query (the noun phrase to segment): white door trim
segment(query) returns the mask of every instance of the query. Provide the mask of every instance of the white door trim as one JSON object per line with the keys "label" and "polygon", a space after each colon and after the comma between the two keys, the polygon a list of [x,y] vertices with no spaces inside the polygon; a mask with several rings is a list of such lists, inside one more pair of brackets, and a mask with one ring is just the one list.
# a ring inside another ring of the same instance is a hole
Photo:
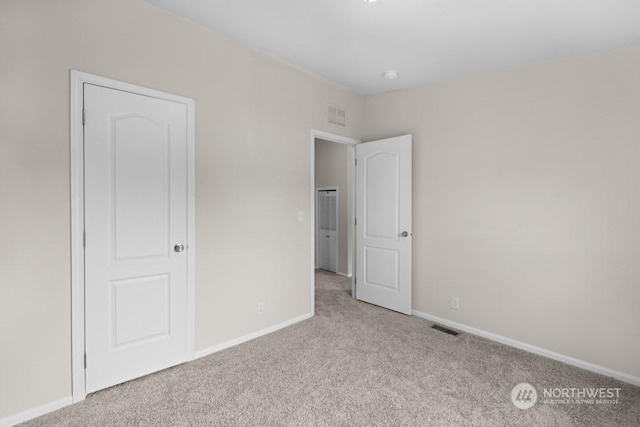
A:
{"label": "white door trim", "polygon": [[84,220],[84,156],[83,141],[84,133],[82,120],[83,100],[83,84],[88,83],[104,87],[184,104],[187,109],[187,221],[188,245],[187,266],[188,317],[188,336],[189,358],[193,360],[195,352],[194,324],[195,314],[195,165],[195,104],[194,100],[73,70],[70,72],[70,150],[71,224],[71,284],[72,356],[72,394],[74,403],[83,400],[86,396],[84,361],[85,337],[84,246],[83,242]]}
{"label": "white door trim", "polygon": [[[355,145],[362,141],[356,139],[318,130],[311,129],[310,136],[310,186],[309,190],[310,208],[309,228],[310,242],[310,312],[312,315],[315,311],[315,251],[316,247],[315,224],[316,195],[315,188],[315,142],[316,138],[332,142],[350,145],[352,148],[355,160]],[[351,216],[349,219],[353,225],[355,218],[355,168],[353,168],[349,193],[353,195],[351,203]],[[352,296],[355,296],[355,254],[354,252],[352,270],[353,274],[352,279]],[[352,238],[353,238],[353,246],[355,249],[355,228]]]}
{"label": "white door trim", "polygon": [[[336,191],[336,245],[337,243],[336,252],[336,274],[340,273],[339,272],[340,248],[340,220],[339,211],[340,207],[339,202],[339,194],[340,196],[339,188],[334,186],[328,187],[316,187],[315,192],[316,203],[315,218],[319,217],[318,216],[318,192],[323,191]],[[316,250],[315,263],[315,267],[318,268],[318,254],[320,246],[319,241],[319,230],[316,223],[316,228],[315,233],[316,239],[315,252]]]}

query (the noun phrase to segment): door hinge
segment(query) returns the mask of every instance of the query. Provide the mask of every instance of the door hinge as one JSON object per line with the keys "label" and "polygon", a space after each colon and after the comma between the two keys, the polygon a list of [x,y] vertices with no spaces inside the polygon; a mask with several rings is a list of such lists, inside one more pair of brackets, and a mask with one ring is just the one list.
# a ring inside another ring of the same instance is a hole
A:
{"label": "door hinge", "polygon": [[84,126],[86,122],[86,111],[83,107],[82,112],[82,125]]}
{"label": "door hinge", "polygon": [[355,218],[354,221],[354,225],[357,226],[357,218]]}
{"label": "door hinge", "polygon": [[87,356],[85,352],[84,354],[84,367],[86,370],[87,366]]}
{"label": "door hinge", "polygon": [[357,277],[354,277],[354,284],[357,284]]}
{"label": "door hinge", "polygon": [[86,231],[83,231],[83,247],[86,248]]}
{"label": "door hinge", "polygon": [[357,157],[355,160],[355,166],[357,166],[358,162],[357,161]]}

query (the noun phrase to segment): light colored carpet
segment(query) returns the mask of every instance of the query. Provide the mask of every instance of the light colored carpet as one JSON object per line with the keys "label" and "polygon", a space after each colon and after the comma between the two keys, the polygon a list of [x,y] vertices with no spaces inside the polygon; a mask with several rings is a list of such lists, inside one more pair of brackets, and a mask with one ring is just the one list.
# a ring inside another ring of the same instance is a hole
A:
{"label": "light colored carpet", "polygon": [[[605,377],[466,334],[455,337],[433,330],[430,323],[353,300],[347,279],[319,271],[316,276],[316,314],[313,318],[277,332],[216,354],[90,395],[85,401],[31,421],[30,426],[112,426],[291,425],[396,426],[400,425],[567,426],[640,426],[640,389]],[[622,387],[619,405],[559,405],[539,404],[528,410],[517,409],[509,398],[514,384],[528,381],[540,391],[543,387]]]}

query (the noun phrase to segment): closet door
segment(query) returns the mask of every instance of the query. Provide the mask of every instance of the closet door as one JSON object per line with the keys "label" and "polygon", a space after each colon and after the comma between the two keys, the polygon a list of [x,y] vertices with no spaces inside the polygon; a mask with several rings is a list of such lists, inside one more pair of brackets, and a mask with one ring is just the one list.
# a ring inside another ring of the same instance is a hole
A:
{"label": "closet door", "polygon": [[184,104],[88,84],[84,86],[84,107],[86,111],[85,138],[85,278],[86,392],[91,392],[184,362],[188,359],[187,248],[187,110]]}
{"label": "closet door", "polygon": [[338,256],[337,243],[338,239],[337,232],[337,190],[319,190],[317,193],[317,229],[318,251],[318,267],[327,271],[337,272],[337,254]]}

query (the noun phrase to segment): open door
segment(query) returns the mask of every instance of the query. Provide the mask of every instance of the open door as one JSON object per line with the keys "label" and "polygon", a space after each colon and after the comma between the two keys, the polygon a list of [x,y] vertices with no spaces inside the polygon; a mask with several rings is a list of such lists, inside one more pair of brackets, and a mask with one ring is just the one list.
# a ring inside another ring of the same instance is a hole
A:
{"label": "open door", "polygon": [[356,299],[406,314],[411,314],[412,278],[411,262],[412,256],[412,135],[391,138],[356,145],[356,210],[357,214],[356,233]]}

